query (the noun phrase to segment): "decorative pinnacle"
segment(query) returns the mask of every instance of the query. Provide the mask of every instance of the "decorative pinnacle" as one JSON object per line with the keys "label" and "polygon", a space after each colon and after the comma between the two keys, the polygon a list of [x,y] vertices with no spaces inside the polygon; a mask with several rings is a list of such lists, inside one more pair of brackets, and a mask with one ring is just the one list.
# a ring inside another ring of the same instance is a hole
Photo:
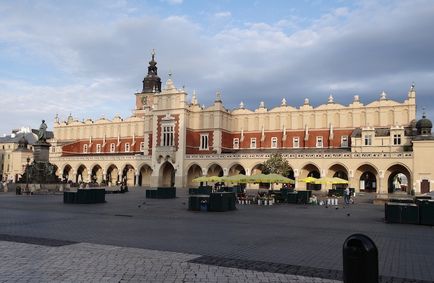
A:
{"label": "decorative pinnacle", "polygon": [[422,118],[426,118],[425,107],[422,107],[423,115],[422,113]]}
{"label": "decorative pinnacle", "polygon": [[152,49],[151,56],[152,54],[152,61],[154,61],[155,53],[155,49]]}

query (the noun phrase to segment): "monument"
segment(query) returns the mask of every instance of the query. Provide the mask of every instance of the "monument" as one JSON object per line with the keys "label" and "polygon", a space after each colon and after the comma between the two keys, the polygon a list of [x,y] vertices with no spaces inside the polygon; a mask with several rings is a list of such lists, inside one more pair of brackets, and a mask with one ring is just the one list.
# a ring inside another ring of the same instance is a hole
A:
{"label": "monument", "polygon": [[33,146],[34,150],[33,157],[33,161],[30,165],[28,158],[25,171],[18,183],[26,183],[26,191],[34,192],[41,191],[58,191],[61,187],[60,181],[56,174],[56,167],[49,162],[49,149],[52,145],[47,142],[47,125],[43,119],[38,132],[38,139]]}

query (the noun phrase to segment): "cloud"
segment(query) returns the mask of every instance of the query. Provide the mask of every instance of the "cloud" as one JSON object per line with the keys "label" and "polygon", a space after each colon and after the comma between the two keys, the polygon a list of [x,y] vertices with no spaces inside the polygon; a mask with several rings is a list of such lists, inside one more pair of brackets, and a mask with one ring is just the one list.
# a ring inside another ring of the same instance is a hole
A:
{"label": "cloud", "polygon": [[[15,62],[17,74],[0,66],[0,97],[8,108],[3,115],[0,132],[7,132],[18,126],[32,124],[37,127],[42,117],[48,120],[58,112],[62,115],[97,118],[104,114],[109,117],[118,112],[123,116],[130,115],[135,102],[133,93],[140,89],[152,48],[156,49],[160,76],[165,80],[169,71],[173,72],[173,78],[178,87],[185,85],[189,93],[195,88],[200,103],[211,104],[216,91],[220,89],[226,107],[235,108],[242,99],[248,108],[256,108],[261,100],[265,100],[268,107],[278,106],[284,96],[290,105],[299,106],[307,96],[315,106],[325,102],[331,92],[336,102],[348,104],[357,93],[365,103],[378,99],[380,91],[385,90],[391,99],[403,101],[412,81],[416,82],[418,104],[426,107],[429,113],[434,113],[434,102],[430,97],[434,91],[432,84],[434,80],[434,57],[430,54],[434,47],[431,28],[434,24],[434,7],[422,1],[400,1],[381,5],[374,2],[365,2],[353,9],[340,7],[301,27],[298,19],[293,16],[274,22],[257,22],[226,26],[211,35],[205,25],[186,15],[161,16],[152,12],[131,15],[131,11],[147,11],[142,7],[132,7],[127,3],[117,3],[116,9],[99,6],[99,17],[90,10],[71,10],[67,18],[61,12],[66,7],[57,7],[44,3],[31,9],[24,5],[0,7],[0,15],[4,19],[0,24],[0,60],[5,57]],[[35,66],[50,68],[50,75],[39,74],[37,79],[23,77],[23,65],[31,69]]]}
{"label": "cloud", "polygon": [[164,2],[166,2],[172,5],[176,5],[184,3],[183,2],[183,0],[164,0]]}
{"label": "cloud", "polygon": [[218,12],[213,15],[217,18],[224,18],[231,17],[231,12],[229,11],[221,11],[223,12]]}

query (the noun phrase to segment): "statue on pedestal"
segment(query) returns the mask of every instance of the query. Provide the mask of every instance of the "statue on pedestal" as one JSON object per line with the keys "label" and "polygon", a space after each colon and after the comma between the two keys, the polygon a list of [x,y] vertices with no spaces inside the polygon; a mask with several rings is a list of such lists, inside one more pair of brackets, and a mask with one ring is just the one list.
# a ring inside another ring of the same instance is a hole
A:
{"label": "statue on pedestal", "polygon": [[42,122],[39,128],[38,137],[38,142],[46,142],[47,136],[46,134],[47,126],[45,123],[45,120],[42,120]]}

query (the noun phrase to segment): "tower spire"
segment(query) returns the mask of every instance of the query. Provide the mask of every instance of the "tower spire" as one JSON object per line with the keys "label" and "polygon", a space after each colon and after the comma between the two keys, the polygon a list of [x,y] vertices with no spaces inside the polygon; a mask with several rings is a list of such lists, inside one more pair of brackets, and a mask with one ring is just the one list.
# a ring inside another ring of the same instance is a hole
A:
{"label": "tower spire", "polygon": [[158,77],[157,67],[157,63],[155,60],[155,49],[153,49],[151,53],[151,61],[149,61],[148,72],[146,76],[143,81],[143,88],[142,93],[152,93],[155,88],[155,92],[161,92],[161,81],[160,77]]}

